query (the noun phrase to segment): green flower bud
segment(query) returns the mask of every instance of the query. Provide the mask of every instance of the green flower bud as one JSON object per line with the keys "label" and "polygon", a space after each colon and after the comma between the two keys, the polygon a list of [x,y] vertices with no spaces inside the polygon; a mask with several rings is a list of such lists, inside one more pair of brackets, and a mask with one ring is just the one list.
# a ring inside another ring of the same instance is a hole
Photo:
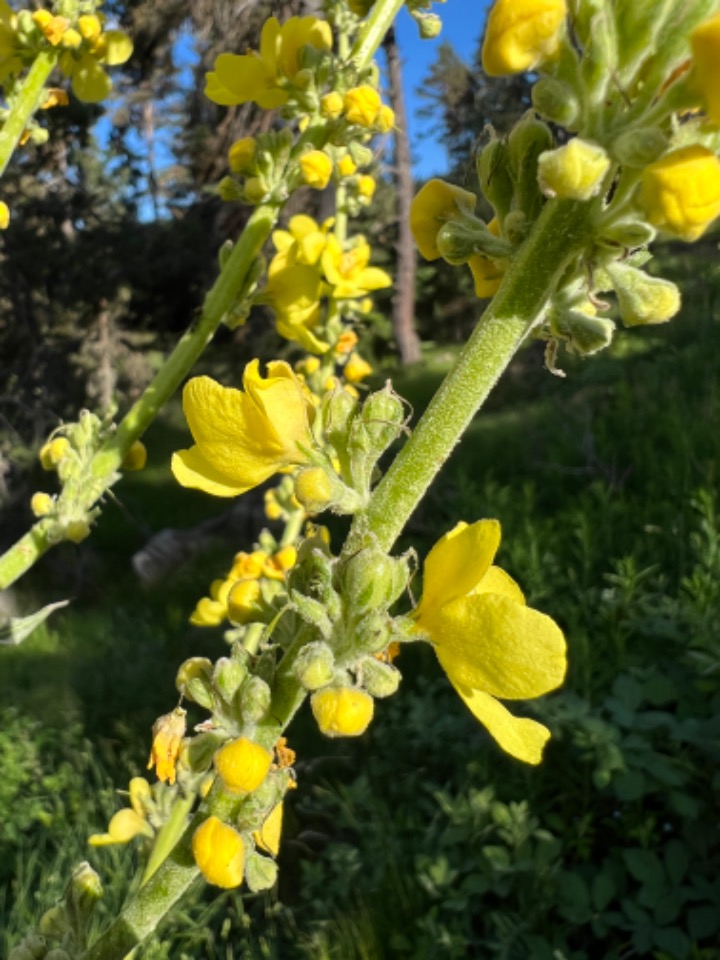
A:
{"label": "green flower bud", "polygon": [[32,958],[39,960],[45,955],[47,945],[44,937],[35,933],[32,933],[25,937],[21,945],[26,949]]}
{"label": "green flower bud", "polygon": [[213,664],[207,657],[192,657],[185,661],[180,667],[177,673],[175,682],[178,692],[191,699],[193,698],[187,695],[187,687],[190,682],[197,677],[209,679],[212,674]]}
{"label": "green flower bud", "polygon": [[8,955],[8,960],[36,960],[36,954],[32,953],[28,948],[21,943],[10,951]]}
{"label": "green flower bud", "polygon": [[493,208],[499,220],[503,222],[511,206],[514,192],[514,186],[510,169],[510,162],[507,143],[500,139],[495,137],[480,151],[477,157],[477,170],[478,180],[483,194]]}
{"label": "green flower bud", "polygon": [[588,36],[584,44],[583,56],[580,65],[584,88],[588,101],[596,105],[604,95],[608,77],[611,77],[616,69],[618,58],[618,43],[615,28],[615,15],[602,10],[592,17]]}
{"label": "green flower bud", "polygon": [[523,210],[512,210],[506,217],[503,226],[507,239],[512,245],[516,245],[522,242],[526,237],[531,225],[528,220],[527,216]]}
{"label": "green flower bud", "polygon": [[674,283],[660,278],[651,277],[642,271],[623,263],[616,262],[607,265],[606,269],[613,282],[622,321],[627,326],[664,323],[669,320],[679,311],[681,304],[680,291]]}
{"label": "green flower bud", "polygon": [[230,704],[247,676],[247,669],[245,664],[236,659],[222,657],[216,663],[213,675],[213,682],[226,703]]}
{"label": "green flower bud", "polygon": [[65,538],[74,543],[78,544],[90,535],[90,526],[86,519],[74,519],[66,523],[64,530]]}
{"label": "green flower bud", "polygon": [[271,703],[271,691],[267,683],[259,677],[254,676],[247,679],[241,688],[240,697],[240,709],[242,717],[244,723],[251,724],[260,722],[266,715]]}
{"label": "green flower bud", "polygon": [[535,220],[540,211],[544,200],[539,188],[537,176],[537,165],[540,154],[551,149],[554,145],[553,136],[548,126],[535,118],[534,111],[529,110],[513,129],[508,137],[508,153],[510,169],[516,185],[515,194],[515,207],[523,211],[531,222]]}
{"label": "green flower bud", "polygon": [[264,177],[250,177],[245,182],[243,198],[247,203],[255,205],[260,203],[266,198],[268,191],[268,184]]}
{"label": "green flower bud", "polygon": [[665,153],[669,146],[669,142],[663,131],[656,127],[645,127],[628,130],[618,136],[611,146],[611,151],[614,157],[623,165],[642,169],[652,163]]}
{"label": "green flower bud", "polygon": [[451,265],[460,265],[466,263],[473,255],[480,253],[493,258],[507,257],[512,251],[510,244],[492,233],[482,221],[472,219],[450,220],[441,227],[437,234],[436,242],[439,254]]}
{"label": "green flower bud", "polygon": [[324,638],[329,639],[333,632],[333,625],[327,613],[325,604],[296,590],[291,590],[289,595],[291,606],[305,622],[317,628]]}
{"label": "green flower bud", "polygon": [[591,355],[609,346],[612,341],[615,328],[615,324],[611,320],[590,315],[577,310],[570,310],[557,319],[555,326],[558,335],[567,341],[569,347],[580,355]]}
{"label": "green flower bud", "polygon": [[217,186],[217,195],[225,202],[236,202],[244,199],[244,193],[237,181],[233,177],[227,176],[220,180]]}
{"label": "green flower bud", "polygon": [[101,899],[104,893],[100,878],[96,871],[92,868],[88,862],[83,862],[75,868],[72,875],[65,894],[69,912],[83,925],[88,921],[99,899]]}
{"label": "green flower bud", "polygon": [[578,200],[587,200],[599,194],[603,187],[606,175],[611,165],[610,158],[601,146],[576,137],[562,147],[541,154],[538,159],[538,176],[541,189],[547,196]]}
{"label": "green flower bud", "polygon": [[572,88],[566,83],[551,77],[544,77],[537,81],[532,88],[532,100],[535,110],[546,119],[570,130],[580,115],[580,103]]}
{"label": "green flower bud", "polygon": [[351,157],[357,167],[366,167],[370,165],[374,159],[372,150],[355,141],[353,141],[347,145]]}
{"label": "green flower bud", "polygon": [[187,681],[184,688],[184,696],[189,700],[198,704],[207,709],[212,709],[214,705],[213,691],[211,683],[209,678],[205,676],[196,676]]}
{"label": "green flower bud", "polygon": [[397,691],[401,678],[400,672],[389,663],[385,663],[373,657],[369,657],[361,662],[362,678],[362,683],[366,691],[375,698],[384,698],[392,695]]}
{"label": "green flower bud", "polygon": [[395,602],[406,586],[409,576],[406,559],[402,558],[392,558],[376,548],[368,547],[355,553],[338,569],[342,592],[350,611],[361,613],[369,609],[385,609]]}
{"label": "green flower bud", "polygon": [[181,757],[186,766],[195,773],[204,773],[211,765],[215,754],[223,743],[223,739],[220,735],[210,732],[198,734],[183,742],[181,749]]}
{"label": "green flower bud", "polygon": [[299,471],[295,479],[294,494],[298,501],[309,514],[317,514],[329,508],[334,503],[334,485],[328,472],[321,467],[309,467]]}
{"label": "green flower bud", "polygon": [[278,868],[277,864],[273,859],[261,855],[254,851],[248,850],[245,860],[245,870],[244,877],[250,891],[257,892],[270,889],[277,882]]}
{"label": "green flower bud", "polygon": [[41,935],[52,939],[61,940],[68,932],[71,928],[66,908],[64,904],[60,903],[46,911],[42,916],[39,922],[39,931]]}
{"label": "green flower bud", "polygon": [[323,432],[326,439],[338,450],[343,450],[346,444],[349,431],[358,407],[358,401],[346,390],[340,387],[324,395],[322,407],[322,414],[324,427]]}
{"label": "green flower bud", "polygon": [[370,394],[365,401],[361,410],[360,419],[369,438],[376,457],[379,457],[400,434],[405,416],[404,405],[388,381],[384,389]]}
{"label": "green flower bud", "polygon": [[312,691],[322,688],[332,681],[334,674],[334,656],[330,647],[324,641],[315,641],[308,644],[300,651],[293,667],[294,672],[300,682],[306,690]]}
{"label": "green flower bud", "polygon": [[434,39],[439,36],[442,30],[442,23],[441,19],[438,15],[430,13],[423,13],[419,11],[411,11],[419,30],[420,39]]}
{"label": "green flower bud", "polygon": [[657,231],[652,226],[637,216],[633,217],[626,217],[601,228],[600,241],[608,241],[612,244],[631,249],[648,245],[655,238]]}

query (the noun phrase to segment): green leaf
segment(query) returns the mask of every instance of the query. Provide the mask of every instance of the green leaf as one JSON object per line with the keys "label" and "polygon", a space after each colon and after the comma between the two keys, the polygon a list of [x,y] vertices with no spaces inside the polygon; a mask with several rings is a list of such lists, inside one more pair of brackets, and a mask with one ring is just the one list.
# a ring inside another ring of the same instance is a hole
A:
{"label": "green leaf", "polygon": [[658,947],[672,956],[676,960],[684,960],[688,955],[692,945],[689,939],[683,931],[677,927],[655,929],[653,936],[654,942]]}
{"label": "green leaf", "polygon": [[686,873],[689,863],[689,855],[687,846],[681,840],[673,839],[668,842],[665,848],[664,858],[665,868],[668,878],[672,884],[679,885]]}
{"label": "green leaf", "polygon": [[69,605],[70,600],[64,600],[47,605],[29,616],[18,618],[12,618],[5,624],[0,627],[0,645],[18,645],[33,633],[35,629],[39,626],[56,610]]}
{"label": "green leaf", "polygon": [[651,884],[664,877],[663,867],[658,857],[655,853],[637,848],[624,850],[622,855],[628,870],[633,877],[640,882]]}
{"label": "green leaf", "polygon": [[642,773],[638,771],[631,771],[621,775],[617,778],[614,785],[616,794],[619,799],[626,802],[630,802],[638,799],[644,795],[646,791],[646,779]]}
{"label": "green leaf", "polygon": [[599,873],[594,879],[592,886],[592,903],[596,910],[600,911],[604,911],[615,895],[616,891],[615,883],[610,875],[606,873]]}
{"label": "green leaf", "polygon": [[694,941],[712,936],[717,933],[720,928],[720,910],[715,906],[701,906],[690,909],[687,916],[690,935]]}

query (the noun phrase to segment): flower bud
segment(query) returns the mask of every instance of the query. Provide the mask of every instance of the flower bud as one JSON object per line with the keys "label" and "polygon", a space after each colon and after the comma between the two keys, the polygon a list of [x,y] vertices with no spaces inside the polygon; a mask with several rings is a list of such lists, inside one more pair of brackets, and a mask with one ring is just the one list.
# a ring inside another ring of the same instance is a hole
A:
{"label": "flower bud", "polygon": [[41,935],[47,937],[54,939],[61,940],[71,929],[66,907],[63,902],[51,908],[44,913],[40,919],[38,928]]}
{"label": "flower bud", "polygon": [[215,816],[210,816],[194,833],[192,841],[192,850],[198,867],[207,882],[213,885],[228,889],[240,886],[243,880],[244,862],[244,848],[242,838],[238,832]]}
{"label": "flower bud", "polygon": [[276,861],[252,851],[247,852],[245,864],[245,880],[250,891],[257,892],[270,889],[277,882],[278,868]]}
{"label": "flower bud", "polygon": [[574,90],[567,84],[557,79],[550,77],[543,77],[533,85],[531,93],[533,106],[538,113],[549,121],[570,130],[580,115],[580,105]]}
{"label": "flower bud", "polygon": [[358,551],[342,564],[338,571],[342,592],[351,611],[361,614],[367,610],[384,610],[397,600],[407,585],[409,574],[405,558],[393,558],[378,549],[368,546]]}
{"label": "flower bud", "polygon": [[646,246],[655,238],[657,231],[639,216],[635,215],[622,218],[602,227],[600,239],[630,249]]}
{"label": "flower bud", "polygon": [[225,202],[233,202],[242,201],[245,195],[237,181],[231,177],[227,176],[221,179],[217,186],[217,193],[221,200]]}
{"label": "flower bud", "polygon": [[46,516],[52,512],[54,502],[53,497],[43,492],[37,492],[33,494],[30,503],[30,507],[32,512],[35,517],[40,518]]}
{"label": "flower bud", "polygon": [[569,310],[558,318],[555,325],[558,335],[567,341],[570,348],[580,355],[591,355],[605,348],[611,344],[615,328],[615,324],[610,319],[596,317],[578,310]]}
{"label": "flower bud", "polygon": [[374,196],[376,189],[376,181],[371,175],[360,175],[357,180],[356,187],[359,197],[369,202]]}
{"label": "flower bud", "polygon": [[243,579],[236,582],[229,593],[227,603],[229,619],[234,623],[243,625],[252,622],[263,621],[265,611],[260,584],[255,579]]}
{"label": "flower bud", "polygon": [[420,253],[426,259],[431,261],[443,256],[438,246],[438,235],[443,225],[452,222],[459,222],[473,215],[477,200],[474,194],[439,179],[432,179],[425,184],[412,201],[410,216],[410,226]]}
{"label": "flower bud", "polygon": [[145,467],[147,460],[147,450],[145,446],[141,441],[137,440],[131,445],[124,458],[121,465],[121,469],[128,471],[137,471],[141,470]]}
{"label": "flower bud", "polygon": [[628,130],[618,136],[612,144],[611,150],[614,157],[623,165],[636,168],[644,168],[655,161],[667,150],[668,140],[662,130],[656,127],[645,127]]}
{"label": "flower bud", "polygon": [[240,710],[243,722],[249,725],[260,722],[266,715],[271,703],[271,692],[269,686],[261,677],[251,676],[246,680],[241,689],[240,696]]}
{"label": "flower bud", "polygon": [[689,242],[699,238],[720,213],[720,159],[709,149],[696,144],[676,149],[650,165],[643,171],[640,192],[640,203],[652,224]]}
{"label": "flower bud", "polygon": [[355,418],[358,407],[358,400],[342,389],[335,389],[323,398],[322,412],[324,424],[323,436],[337,449],[343,449],[347,441],[348,433]]}
{"label": "flower bud", "polygon": [[336,91],[331,91],[322,97],[320,103],[320,110],[323,117],[327,119],[335,119],[340,116],[343,110],[344,104],[342,95]]}
{"label": "flower bud", "polygon": [[400,434],[405,418],[405,411],[401,400],[388,382],[383,389],[370,394],[365,401],[360,412],[360,419],[362,423],[370,445],[370,450],[376,460]]}
{"label": "flower bud", "polygon": [[538,159],[538,178],[542,190],[548,197],[558,197],[564,199],[587,200],[599,194],[603,187],[604,181],[611,164],[610,158],[601,146],[576,137],[562,147],[541,154]]}
{"label": "flower bud", "polygon": [[390,106],[383,104],[378,111],[375,121],[374,126],[381,133],[388,133],[395,127],[395,114]]}
{"label": "flower bud", "polygon": [[78,19],[78,29],[82,37],[91,44],[98,40],[102,32],[102,24],[98,16],[92,14],[88,15],[81,15]]}
{"label": "flower bud", "polygon": [[542,152],[551,150],[554,145],[554,139],[549,127],[542,121],[538,120],[532,110],[528,110],[512,130],[508,138],[508,156],[511,174],[515,182],[514,207],[524,212],[530,222],[537,218],[544,201],[538,182],[538,159]]}
{"label": "flower bud", "polygon": [[324,641],[313,641],[302,648],[293,666],[293,671],[304,688],[309,691],[314,691],[326,686],[332,681],[334,674],[334,656],[330,647]]}
{"label": "flower bud", "polygon": [[244,192],[244,197],[247,202],[251,204],[259,204],[266,198],[268,191],[268,186],[264,177],[250,177],[245,181]]}
{"label": "flower bud", "polygon": [[361,144],[356,141],[352,141],[348,146],[348,150],[352,158],[358,167],[366,167],[372,163],[373,159],[373,153],[371,149]]}
{"label": "flower bud", "polygon": [[341,688],[328,688],[314,693],[311,698],[311,709],[321,732],[329,737],[350,736],[358,736],[364,733],[372,720],[374,711],[374,702],[371,696],[362,690],[343,687]]}
{"label": "flower bud", "polygon": [[195,699],[189,693],[189,684],[194,680],[198,679],[209,681],[212,674],[213,665],[209,659],[204,657],[193,657],[186,660],[180,667],[177,672],[175,684],[179,693],[191,700]]}
{"label": "flower bud", "polygon": [[482,51],[482,61],[484,72],[490,76],[502,76],[534,69],[545,61],[555,56],[564,33],[567,8],[565,0],[496,0],[490,11]]}
{"label": "flower bud", "polygon": [[71,916],[74,916],[77,923],[84,927],[87,923],[98,902],[102,897],[104,893],[101,881],[97,872],[86,861],[81,863],[74,869],[65,894],[65,901]]}
{"label": "flower bud", "polygon": [[309,467],[299,471],[295,479],[294,494],[301,506],[310,514],[314,514],[324,511],[334,502],[334,486],[326,470],[320,467]]}
{"label": "flower bud", "polygon": [[679,311],[681,304],[680,292],[675,284],[661,278],[652,277],[640,270],[627,264],[616,262],[607,265],[606,269],[612,280],[618,299],[619,310],[623,323],[627,326],[664,323],[669,320]]}
{"label": "flower bud", "polygon": [[365,689],[373,698],[383,698],[393,695],[397,691],[401,678],[399,670],[388,663],[384,663],[374,657],[369,657],[361,662],[362,682]]}
{"label": "flower bud", "polygon": [[337,165],[339,176],[346,177],[350,177],[356,172],[357,166],[350,155],[347,154],[341,158]]}
{"label": "flower bud", "polygon": [[90,532],[90,524],[84,519],[75,519],[67,523],[64,530],[65,538],[70,541],[77,544],[81,542],[89,536]]}
{"label": "flower bud", "polygon": [[247,676],[247,668],[240,660],[223,657],[216,662],[213,674],[214,684],[226,703],[230,704]]}
{"label": "flower bud", "polygon": [[333,166],[332,161],[328,155],[320,150],[311,150],[299,158],[299,165],[303,182],[314,189],[323,190],[328,184],[332,174]]}
{"label": "flower bud", "polygon": [[262,747],[246,737],[242,737],[231,742],[222,747],[215,756],[215,766],[226,788],[233,793],[252,793],[263,783],[269,771],[272,759],[271,754]]}
{"label": "flower bud", "polygon": [[58,437],[46,444],[42,447],[39,456],[42,467],[47,470],[53,470],[71,451],[71,446],[69,441],[64,437]]}
{"label": "flower bud", "polygon": [[234,142],[228,152],[228,158],[229,166],[232,172],[238,174],[245,174],[253,172],[256,150],[256,140],[252,137],[244,137]]}
{"label": "flower bud", "polygon": [[414,11],[413,15],[419,30],[420,38],[424,40],[437,38],[440,34],[442,30],[442,20],[438,15],[430,13],[423,13],[419,11]]}
{"label": "flower bud", "polygon": [[376,89],[368,85],[363,85],[346,91],[344,98],[344,111],[346,120],[350,123],[357,124],[366,128],[373,126],[382,105],[380,95]]}

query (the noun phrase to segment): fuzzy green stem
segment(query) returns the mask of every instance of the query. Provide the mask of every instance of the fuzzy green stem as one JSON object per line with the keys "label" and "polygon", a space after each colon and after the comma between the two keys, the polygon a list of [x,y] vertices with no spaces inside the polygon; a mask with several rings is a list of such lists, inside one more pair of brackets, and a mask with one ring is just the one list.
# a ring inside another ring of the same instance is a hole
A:
{"label": "fuzzy green stem", "polygon": [[[256,208],[206,299],[199,319],[182,337],[156,376],[113,433],[93,457],[90,470],[94,483],[88,487],[88,510],[97,498],[99,489],[105,489],[113,483],[124,458],[131,445],[144,433],[161,408],[180,385],[216,331],[236,295],[240,292],[252,265],[276,222],[279,208],[275,205],[265,205]],[[52,526],[46,519],[38,523],[0,558],[0,589],[6,588],[24,573],[57,542],[48,537]]]}
{"label": "fuzzy green stem", "polygon": [[9,115],[0,132],[0,176],[3,174],[31,118],[40,106],[46,82],[57,62],[59,52],[54,49],[41,51],[36,57],[17,95],[14,99]]}
{"label": "fuzzy green stem", "polygon": [[504,282],[404,447],[373,494],[367,510],[355,519],[344,552],[353,552],[366,532],[374,534],[381,549],[389,550],[465,430],[535,323],[570,261],[580,253],[590,239],[591,204],[557,200],[548,203],[530,235],[513,260]]}
{"label": "fuzzy green stem", "polygon": [[376,0],[369,17],[365,22],[357,39],[352,52],[352,56],[359,66],[365,66],[369,64],[382,42],[389,28],[403,5],[404,0]]}

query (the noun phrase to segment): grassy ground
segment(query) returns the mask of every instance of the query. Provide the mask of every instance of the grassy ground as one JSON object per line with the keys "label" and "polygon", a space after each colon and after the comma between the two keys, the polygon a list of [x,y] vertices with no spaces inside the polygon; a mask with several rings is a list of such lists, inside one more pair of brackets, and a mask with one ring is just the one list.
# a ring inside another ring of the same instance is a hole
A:
{"label": "grassy ground", "polygon": [[[302,717],[292,739],[299,754],[300,788],[289,815],[278,896],[248,902],[233,894],[212,902],[201,894],[145,956],[251,958],[506,957],[712,959],[720,894],[715,880],[719,843],[709,795],[718,737],[712,718],[719,703],[720,532],[717,493],[720,435],[718,267],[677,258],[670,264],[685,280],[686,308],[670,326],[621,332],[612,350],[588,361],[565,358],[566,379],[546,373],[539,343],[524,349],[411,521],[407,539],[422,553],[457,520],[493,516],[502,521],[504,541],[499,560],[522,584],[531,603],[554,615],[567,631],[571,654],[567,688],[537,708],[556,735],[542,769],[529,771],[500,754],[453,695],[428,650],[409,651],[400,661],[406,677],[398,697],[379,705],[377,723],[360,744],[327,745]],[[103,826],[113,805],[113,786],[145,766],[152,720],[175,705],[174,674],[185,656],[219,654],[221,638],[187,626],[187,616],[210,582],[247,543],[216,543],[160,586],[143,592],[129,562],[151,531],[197,524],[226,506],[176,487],[168,470],[169,453],[187,442],[178,409],[173,406],[149,433],[149,469],[123,480],[90,542],[57,550],[23,586],[19,600],[77,598],[19,648],[1,650],[0,700],[3,704],[0,852],[7,918],[0,950],[57,894],[69,863],[88,856],[110,878],[109,911],[121,896],[120,877],[131,852],[88,852],[83,837]],[[406,371],[384,371],[419,412],[454,358],[452,348],[428,346],[425,365]]]}

